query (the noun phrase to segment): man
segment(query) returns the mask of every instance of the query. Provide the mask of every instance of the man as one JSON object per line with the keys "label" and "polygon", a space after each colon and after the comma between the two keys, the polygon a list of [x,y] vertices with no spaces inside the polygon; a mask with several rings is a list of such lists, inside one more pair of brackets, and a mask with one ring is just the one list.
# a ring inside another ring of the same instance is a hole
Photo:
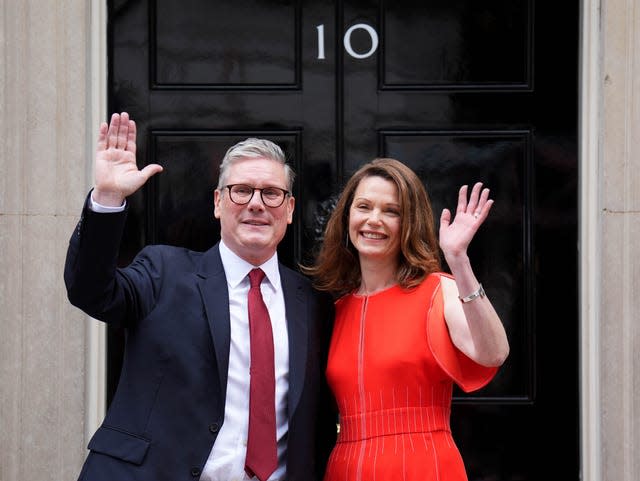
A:
{"label": "man", "polygon": [[90,452],[79,478],[86,481],[176,480],[228,481],[245,479],[276,480],[313,480],[321,477],[336,431],[323,377],[329,328],[333,318],[332,303],[312,290],[307,279],[278,263],[276,249],[293,217],[294,199],[291,195],[293,176],[279,147],[268,141],[250,138],[229,149],[221,165],[219,185],[214,194],[214,213],[221,223],[221,241],[204,254],[169,246],[146,246],[127,268],[116,269],[116,260],[126,215],[125,200],[163,167],[153,164],[139,170],[136,164],[136,126],[125,112],[100,125],[95,166],[95,183],[70,242],[65,269],[65,280],[70,301],[94,318],[126,328],[126,348],[119,385],[104,421],[89,443]]}

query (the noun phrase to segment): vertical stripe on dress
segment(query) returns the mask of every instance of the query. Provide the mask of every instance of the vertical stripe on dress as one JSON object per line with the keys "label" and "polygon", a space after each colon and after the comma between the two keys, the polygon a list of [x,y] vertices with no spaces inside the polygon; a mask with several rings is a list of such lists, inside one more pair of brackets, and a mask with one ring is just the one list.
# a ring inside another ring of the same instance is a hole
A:
{"label": "vertical stripe on dress", "polygon": [[[365,341],[366,315],[369,297],[365,297],[362,305],[360,323],[360,331],[358,361],[358,380],[361,404],[363,408],[363,412],[366,412],[366,401],[364,381],[364,361]],[[366,443],[361,443],[360,451],[357,466],[356,481],[362,481],[362,469],[364,458],[364,454]],[[364,415],[362,418],[361,437],[366,438],[366,419]],[[356,410],[353,412],[358,412],[356,405]]]}

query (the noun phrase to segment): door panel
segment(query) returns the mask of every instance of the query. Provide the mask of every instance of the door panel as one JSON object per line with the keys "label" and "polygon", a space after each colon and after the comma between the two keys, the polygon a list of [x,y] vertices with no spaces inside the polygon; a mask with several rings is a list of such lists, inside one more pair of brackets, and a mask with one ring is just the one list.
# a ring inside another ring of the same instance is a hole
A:
{"label": "door panel", "polygon": [[263,89],[267,90],[286,89],[300,90],[301,57],[300,34],[301,29],[300,4],[295,2],[277,2],[277,8],[270,2],[253,1],[237,2],[208,2],[200,0],[182,0],[178,6],[175,2],[159,0],[151,3],[151,26],[155,26],[151,53],[152,83],[154,89],[179,89],[198,88],[207,90],[220,89]]}
{"label": "door panel", "polygon": [[380,83],[383,89],[420,90],[530,90],[532,81],[532,2],[527,0],[470,2],[466,0],[445,0],[425,2],[402,1],[380,1],[379,22],[384,43],[380,61]]}
{"label": "door panel", "polygon": [[[546,2],[527,0],[368,1],[254,0],[217,1],[205,0],[111,0],[109,4],[110,111],[128,110],[139,126],[139,163],[160,162],[166,170],[130,199],[131,209],[120,260],[125,265],[145,243],[168,243],[204,251],[220,238],[212,207],[219,163],[228,146],[251,135],[271,138],[283,147],[296,172],[294,222],[279,250],[280,259],[292,266],[310,258],[339,187],[362,163],[377,156],[394,156],[413,168],[426,184],[437,218],[443,207],[454,208],[458,186],[480,180],[490,187],[496,205],[469,250],[474,269],[507,327],[512,354],[491,385],[473,394],[456,393],[451,423],[471,480],[579,480],[577,263],[577,115],[578,1]],[[109,330],[109,399],[117,383],[123,339],[121,332]]]}
{"label": "door panel", "polygon": [[512,349],[507,368],[500,370],[496,378],[479,393],[463,396],[459,401],[481,400],[493,402],[495,398],[512,403],[530,403],[534,398],[534,387],[531,338],[534,331],[532,324],[533,320],[529,306],[533,305],[532,275],[530,250],[525,247],[531,243],[530,223],[532,204],[526,179],[530,178],[532,136],[530,131],[483,130],[445,131],[424,130],[420,131],[380,131],[379,136],[380,149],[385,155],[404,160],[425,182],[435,213],[440,213],[445,207],[454,210],[457,202],[457,191],[451,181],[471,185],[480,179],[491,188],[492,195],[497,201],[489,217],[474,239],[469,251],[476,275],[487,289],[496,310],[500,313],[508,333]]}

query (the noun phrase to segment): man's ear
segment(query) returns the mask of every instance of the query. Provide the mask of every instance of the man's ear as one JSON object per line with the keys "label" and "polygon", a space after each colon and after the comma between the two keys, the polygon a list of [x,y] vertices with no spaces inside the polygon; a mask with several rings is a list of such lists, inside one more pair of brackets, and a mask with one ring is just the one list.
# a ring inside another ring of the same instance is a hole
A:
{"label": "man's ear", "polygon": [[295,199],[293,196],[289,196],[286,202],[287,202],[287,223],[291,225],[293,218],[293,213],[295,209]]}
{"label": "man's ear", "polygon": [[220,205],[221,197],[219,189],[215,189],[214,192],[214,216],[216,219],[220,219]]}

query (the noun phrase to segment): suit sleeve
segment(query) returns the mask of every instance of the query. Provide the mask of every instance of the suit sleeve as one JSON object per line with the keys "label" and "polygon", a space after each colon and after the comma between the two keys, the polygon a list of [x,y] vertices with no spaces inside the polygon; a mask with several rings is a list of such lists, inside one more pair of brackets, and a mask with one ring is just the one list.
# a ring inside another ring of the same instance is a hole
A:
{"label": "suit sleeve", "polygon": [[93,317],[108,323],[125,326],[145,315],[154,303],[154,293],[158,290],[153,281],[161,277],[157,267],[158,263],[153,261],[148,249],[143,250],[127,269],[117,269],[118,254],[126,219],[126,211],[119,213],[97,213],[88,209],[88,196],[80,220],[70,239],[65,264],[64,278],[68,297],[71,303]]}

